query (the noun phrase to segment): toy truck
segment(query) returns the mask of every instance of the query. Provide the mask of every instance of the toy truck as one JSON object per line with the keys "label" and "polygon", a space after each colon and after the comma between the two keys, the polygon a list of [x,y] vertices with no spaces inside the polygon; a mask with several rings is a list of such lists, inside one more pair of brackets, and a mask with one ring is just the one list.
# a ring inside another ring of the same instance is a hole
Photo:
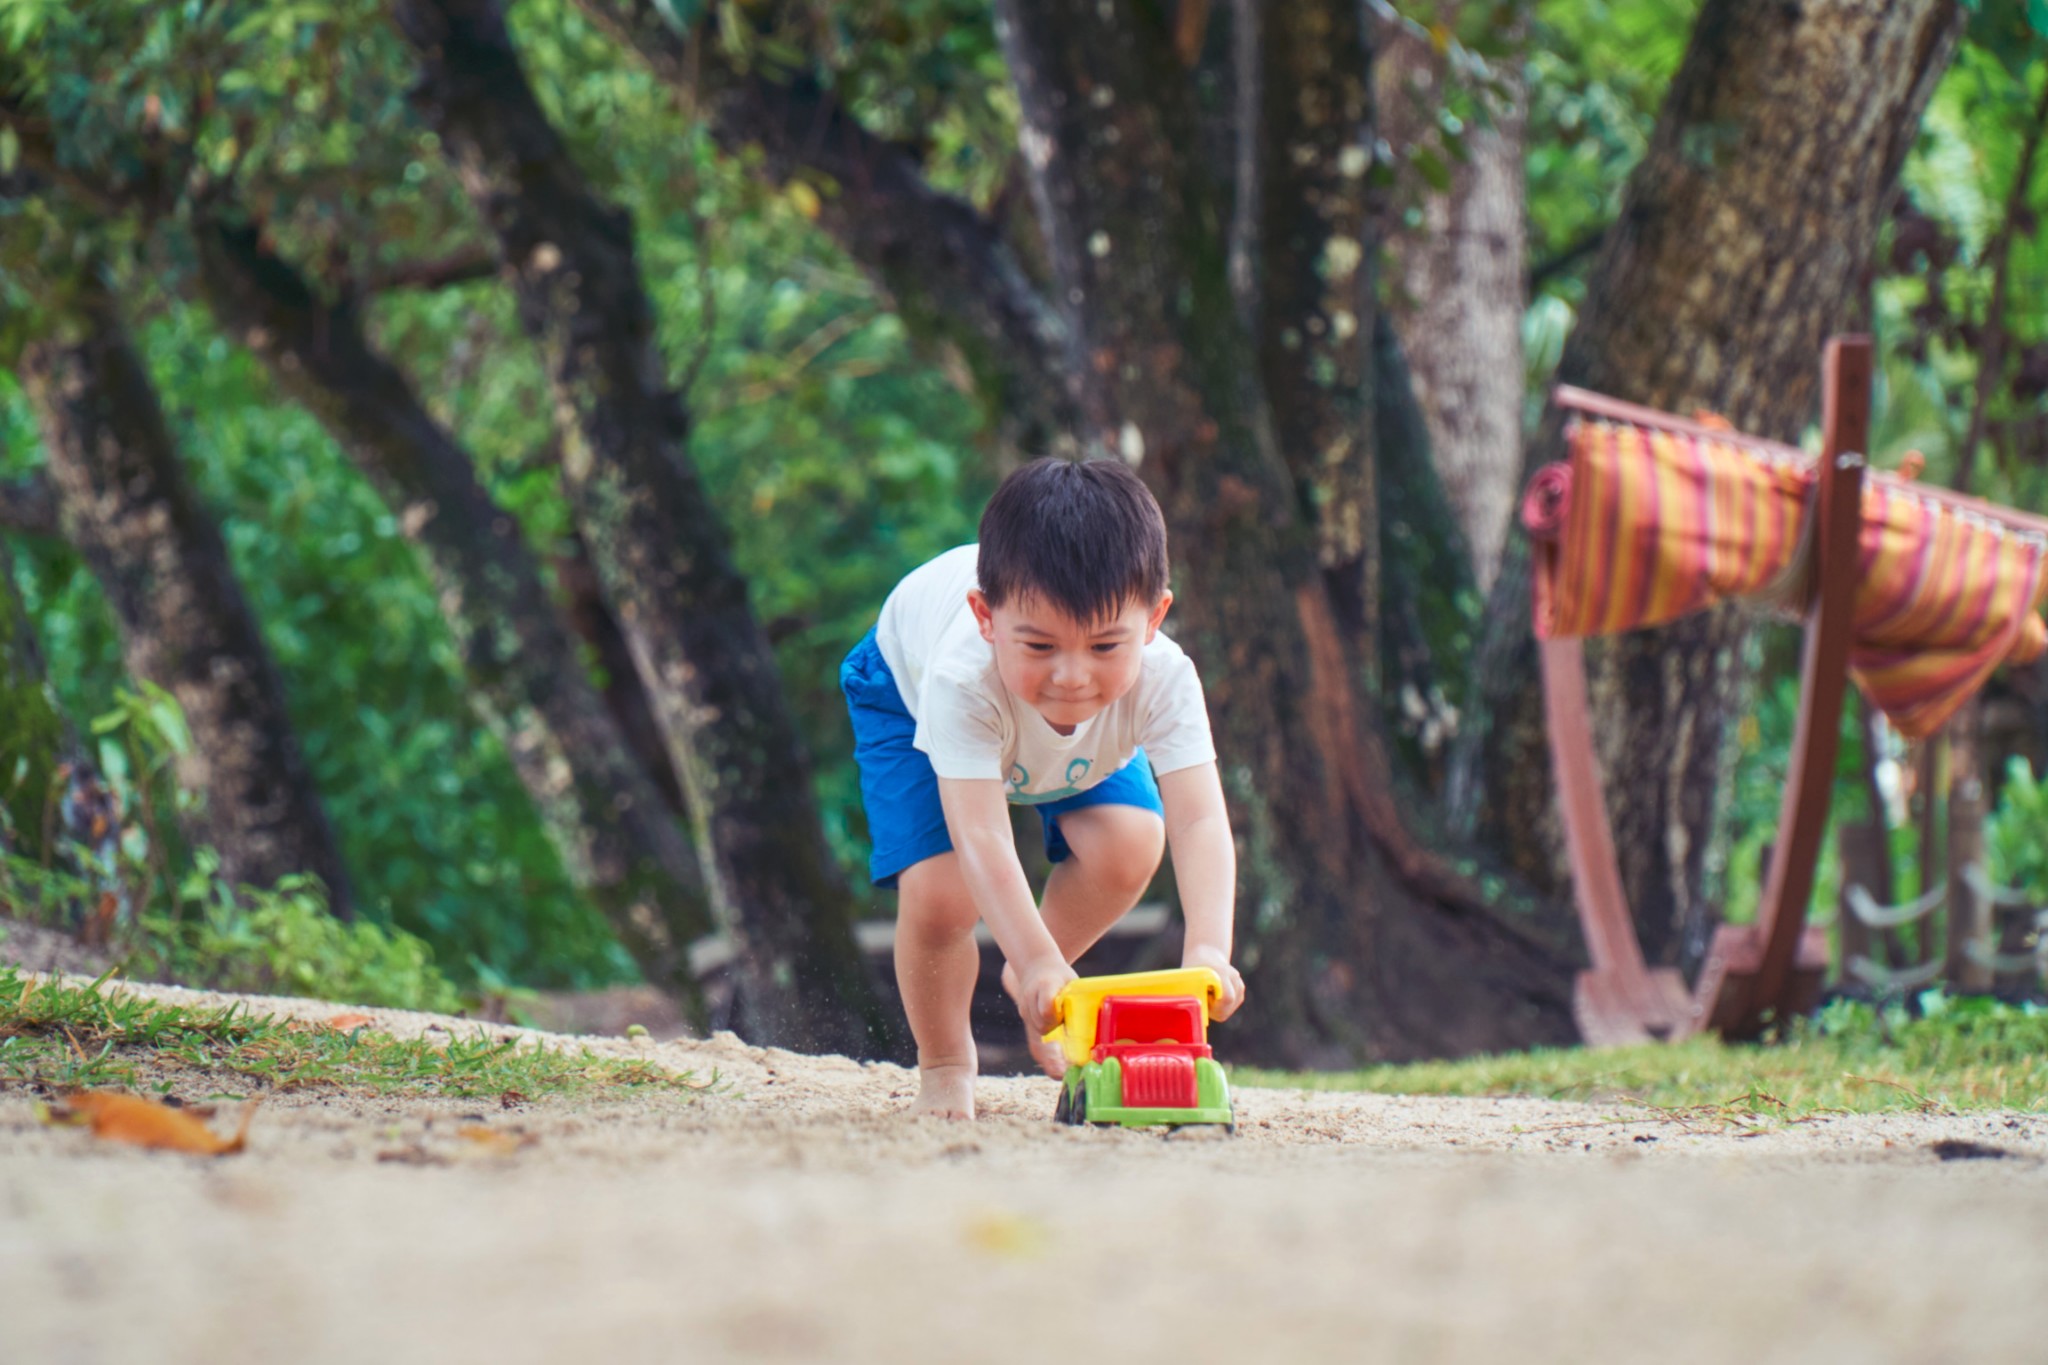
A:
{"label": "toy truck", "polygon": [[1054,1116],[1056,1122],[1129,1126],[1219,1124],[1234,1132],[1234,1117],[1227,1081],[1206,1040],[1210,1002],[1220,994],[1222,984],[1214,971],[1199,968],[1082,978],[1068,984],[1054,1002],[1060,1022],[1044,1037],[1061,1044],[1069,1066]]}

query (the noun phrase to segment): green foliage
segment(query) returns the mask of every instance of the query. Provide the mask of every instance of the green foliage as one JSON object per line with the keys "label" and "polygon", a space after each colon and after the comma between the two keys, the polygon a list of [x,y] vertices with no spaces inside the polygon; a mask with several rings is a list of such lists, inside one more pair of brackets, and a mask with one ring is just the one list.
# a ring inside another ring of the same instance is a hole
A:
{"label": "green foliage", "polygon": [[479,1035],[445,1041],[401,1040],[360,1028],[347,1031],[228,1009],[196,1009],[161,1004],[97,983],[87,988],[24,975],[11,964],[0,964],[0,1082],[62,1088],[118,1085],[167,1092],[180,1082],[207,1084],[231,1099],[252,1089],[329,1088],[457,1097],[560,1094],[605,1096],[652,1090],[687,1100],[715,1085],[650,1063],[544,1048]]}
{"label": "green foliage", "polygon": [[173,981],[231,991],[289,995],[422,1010],[453,1011],[463,1003],[454,985],[434,966],[432,949],[416,936],[367,921],[345,924],[330,915],[323,891],[315,880],[289,876],[270,889],[228,886],[217,876],[217,860],[205,849],[181,883],[172,912],[142,915],[127,972],[140,979]]}
{"label": "green foliage", "polygon": [[455,987],[434,965],[432,948],[414,935],[367,920],[345,925],[330,914],[324,889],[311,877],[287,877],[270,889],[230,885],[220,875],[218,858],[211,849],[184,850],[167,815],[202,798],[177,786],[173,762],[192,745],[175,698],[145,681],[140,691],[117,690],[114,707],[93,721],[102,777],[115,795],[122,838],[112,851],[64,843],[40,860],[0,850],[0,904],[57,924],[100,918],[100,908],[127,909],[114,932],[128,972],[140,977],[222,989],[290,994],[423,1009],[454,1009],[462,1003]]}
{"label": "green foliage", "polygon": [[[1981,385],[1988,386],[1984,439],[1973,464],[1971,491],[2018,506],[2039,507],[2048,491],[2043,439],[2048,433],[2048,315],[2037,304],[2048,288],[2048,243],[2037,228],[2048,199],[2048,147],[2037,151],[2011,221],[2007,207],[2042,96],[2048,41],[2021,22],[2017,5],[1987,4],[1972,23],[1971,35],[1931,102],[1902,178],[1908,197],[1886,240],[1885,273],[1872,291],[1884,373],[1873,445],[1886,452],[1915,448],[1927,455],[1926,479],[1950,484],[1955,479]],[[2019,24],[2025,35],[1998,41],[1978,41],[2000,13]],[[2005,250],[2006,294],[2000,315],[1991,312],[2001,236],[2010,240]],[[1983,371],[1992,336],[2003,335],[1998,373]]]}
{"label": "green foliage", "polygon": [[[560,0],[527,0],[512,16],[522,58],[560,130],[600,189],[632,211],[662,345],[695,410],[691,453],[728,521],[815,757],[828,831],[850,869],[861,863],[859,800],[835,669],[903,571],[973,535],[973,515],[987,487],[976,407],[910,347],[871,286],[824,241],[798,203],[720,156],[667,90]],[[292,712],[368,918],[422,937],[458,980],[594,987],[634,974],[607,928],[575,894],[501,748],[468,711],[460,663],[427,578],[399,523],[321,430],[187,303],[191,254],[175,221],[153,227],[147,268],[134,274],[138,341],[283,673]],[[484,241],[451,169],[404,102],[412,62],[378,5],[324,2],[233,13],[135,5],[39,10],[25,53],[82,164],[118,173],[116,148],[145,145],[156,93],[155,126],[324,289],[362,294],[375,338],[474,455],[485,483],[547,557],[570,529],[554,457],[549,389],[502,284],[486,280],[436,292],[374,289],[389,270]],[[861,10],[822,6],[800,22],[835,24],[833,75],[867,111],[931,128],[930,155],[964,192],[991,194],[1014,136],[986,9],[949,1]],[[56,691],[74,718],[108,713],[124,678],[117,638],[92,579],[62,546],[24,543],[20,577]],[[40,443],[17,389],[0,380],[0,474],[38,468]],[[899,76],[951,64],[950,86],[901,101]]]}
{"label": "green foliage", "polygon": [[50,792],[58,777],[64,739],[61,712],[45,680],[31,662],[31,624],[13,588],[7,551],[0,545],[0,845],[40,856],[43,840],[42,826]]}
{"label": "green foliage", "polygon": [[[413,1009],[452,1010],[462,1007],[462,994],[434,965],[431,948],[415,936],[366,921],[344,924],[329,913],[323,889],[311,878],[290,877],[269,889],[228,885],[218,876],[218,858],[202,848],[170,897],[155,897],[132,922],[118,929],[112,946],[131,977],[216,989],[297,996]],[[67,908],[127,893],[107,890],[100,880],[0,851],[0,905],[46,918],[66,917]]]}
{"label": "green foliage", "polygon": [[1235,1070],[1240,1083],[1403,1094],[1520,1095],[1644,1106],[1687,1119],[1751,1125],[1834,1111],[2014,1109],[2048,1113],[2048,1011],[1985,999],[1951,1000],[1931,991],[1920,998],[1920,1018],[1896,1004],[1882,1009],[1847,1001],[1832,1002],[1816,1019],[1796,1021],[1778,1043],[1737,1046],[1706,1035],[1680,1043],[1608,1049],[1540,1049],[1529,1053],[1372,1068],[1344,1073],[1300,1074]]}
{"label": "green foliage", "polygon": [[[1657,108],[1685,50],[1699,0],[1543,0],[1531,13],[1527,82],[1528,213],[1531,259],[1540,264],[1580,246],[1615,220],[1627,176],[1646,150]],[[1576,304],[1581,292],[1582,269],[1557,273],[1549,284],[1559,297]]]}
{"label": "green foliage", "polygon": [[2048,902],[2048,783],[2035,775],[2025,758],[2011,757],[1995,808],[1985,817],[1985,836],[1990,872],[1995,883],[2025,889],[2038,902]]}

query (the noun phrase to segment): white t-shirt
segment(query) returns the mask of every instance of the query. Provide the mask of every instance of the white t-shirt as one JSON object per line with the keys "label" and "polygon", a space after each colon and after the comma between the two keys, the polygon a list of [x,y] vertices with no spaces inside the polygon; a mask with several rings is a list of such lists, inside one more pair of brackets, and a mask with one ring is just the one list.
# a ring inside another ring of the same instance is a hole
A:
{"label": "white t-shirt", "polygon": [[946,552],[906,576],[885,602],[877,628],[877,645],[917,726],[913,742],[943,779],[1003,779],[1012,804],[1042,804],[1077,794],[1112,776],[1142,745],[1156,775],[1213,762],[1215,755],[1201,685],[1192,661],[1162,632],[1143,648],[1140,678],[1131,691],[1068,735],[1060,735],[1033,707],[1012,695],[999,679],[992,646],[981,637],[966,595],[977,583],[978,546],[971,544]]}

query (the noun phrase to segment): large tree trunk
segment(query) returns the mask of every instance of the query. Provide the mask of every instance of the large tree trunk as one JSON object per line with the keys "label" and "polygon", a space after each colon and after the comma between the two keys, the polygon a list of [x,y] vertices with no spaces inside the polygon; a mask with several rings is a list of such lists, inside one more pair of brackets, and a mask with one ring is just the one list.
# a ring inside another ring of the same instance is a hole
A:
{"label": "large tree trunk", "polygon": [[[1425,413],[1440,479],[1460,522],[1476,580],[1483,592],[1495,576],[1521,469],[1523,379],[1521,332],[1526,294],[1522,80],[1514,63],[1501,63],[1502,93],[1491,101],[1493,121],[1466,129],[1463,159],[1446,158],[1450,185],[1442,191],[1411,187],[1423,210],[1417,229],[1392,231],[1387,236],[1392,282],[1389,309],[1408,358],[1417,397]],[[1382,133],[1396,148],[1427,138],[1425,116],[1443,107],[1447,64],[1426,39],[1398,28],[1376,66]]]}
{"label": "large tree trunk", "polygon": [[288,716],[279,677],[231,566],[220,532],[186,480],[150,380],[105,286],[90,271],[82,272],[69,335],[41,340],[25,349],[18,372],[40,421],[64,531],[99,580],[118,621],[128,670],[170,691],[182,708],[194,743],[181,761],[180,781],[205,797],[190,818],[189,836],[218,850],[223,874],[233,882],[269,886],[288,873],[312,873],[325,883],[333,913],[345,918],[352,912],[348,877]]}
{"label": "large tree trunk", "polygon": [[727,535],[686,454],[688,418],[655,346],[653,314],[634,257],[631,220],[596,196],[537,105],[492,0],[400,0],[398,20],[423,59],[417,101],[443,139],[479,212],[497,235],[510,268],[523,322],[539,346],[564,418],[564,464],[574,515],[654,696],[700,830],[700,853],[716,903],[739,951],[744,1021],[761,1041],[860,1052],[882,1049],[893,1032],[852,938],[854,899],[824,840],[809,771],[771,653],[729,552]]}
{"label": "large tree trunk", "polygon": [[437,586],[437,601],[462,654],[472,704],[503,743],[574,883],[611,924],[649,982],[675,994],[702,1022],[700,993],[689,967],[687,945],[715,928],[691,843],[600,697],[517,522],[479,483],[470,454],[428,412],[405,375],[371,347],[354,303],[324,301],[288,264],[262,247],[258,230],[210,219],[196,223],[203,287],[220,323],[266,361],[278,385],[322,422],[392,508],[409,539],[421,548]]}
{"label": "large tree trunk", "polygon": [[628,749],[684,829],[690,828],[690,815],[681,779],[667,748],[654,704],[640,675],[624,631],[603,592],[602,583],[581,536],[571,531],[565,548],[552,561],[569,626],[593,653],[603,679],[601,695]]}
{"label": "large tree trunk", "polygon": [[[1917,0],[1887,5],[1828,0],[1790,6],[1769,0],[1709,0],[1593,272],[1586,303],[1556,378],[1678,413],[1707,408],[1756,434],[1794,441],[1813,414],[1822,343],[1854,317],[1860,281],[1924,105],[1950,60],[1962,17],[1952,0]],[[1591,655],[1592,704],[1625,888],[1652,960],[1696,959],[1712,919],[1704,888],[1728,726],[1743,706],[1745,623],[1728,608],[1606,642]],[[1474,691],[1481,703],[1456,790],[1523,872],[1555,889],[1564,883],[1529,625],[1527,543],[1517,531],[1491,598]],[[1531,447],[1527,470],[1562,455],[1562,423],[1553,412]]]}
{"label": "large tree trunk", "polygon": [[1373,143],[1368,43],[1356,5],[1286,4],[1242,19],[1259,24],[1260,77],[1257,98],[1239,105],[1258,125],[1238,131],[1256,150],[1256,167],[1238,194],[1250,196],[1258,212],[1251,336],[1280,455],[1306,518],[1315,526],[1315,552],[1352,667],[1370,670],[1378,663],[1379,570],[1377,466],[1372,454],[1375,290],[1368,250],[1370,202],[1364,186]]}
{"label": "large tree trunk", "polygon": [[[1566,1036],[1562,964],[1496,920],[1472,890],[1411,841],[1395,810],[1354,643],[1368,624],[1332,593],[1325,566],[1348,581],[1370,581],[1375,559],[1370,472],[1312,472],[1340,435],[1329,413],[1362,411],[1369,320],[1360,312],[1364,245],[1348,228],[1356,209],[1341,188],[1363,114],[1364,47],[1355,4],[1302,2],[1273,22],[1267,78],[1275,131],[1261,146],[1286,146],[1293,192],[1334,195],[1263,219],[1270,251],[1311,253],[1303,271],[1275,280],[1260,309],[1291,319],[1310,354],[1274,376],[1297,399],[1327,369],[1329,394],[1288,424],[1297,441],[1324,441],[1282,455],[1262,387],[1268,379],[1229,289],[1222,212],[1201,171],[1189,92],[1160,8],[1130,0],[1004,0],[998,19],[1020,101],[1045,238],[1084,381],[1082,412],[1094,439],[1135,463],[1161,498],[1179,559],[1177,629],[1202,667],[1240,850],[1240,947],[1273,1054],[1300,1062],[1364,1055],[1400,1056],[1509,1047]],[[1342,490],[1328,519],[1303,510],[1329,477]],[[1356,435],[1339,459],[1368,460]]]}

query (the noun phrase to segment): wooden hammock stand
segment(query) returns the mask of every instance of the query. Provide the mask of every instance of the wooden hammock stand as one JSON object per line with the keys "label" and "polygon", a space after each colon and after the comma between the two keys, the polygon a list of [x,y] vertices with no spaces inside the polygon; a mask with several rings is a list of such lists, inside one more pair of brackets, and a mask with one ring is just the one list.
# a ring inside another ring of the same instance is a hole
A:
{"label": "wooden hammock stand", "polygon": [[[1541,642],[1541,659],[1549,736],[1578,909],[1593,965],[1575,981],[1574,1015],[1587,1044],[1601,1046],[1684,1037],[1708,1027],[1729,1038],[1755,1038],[1770,1020],[1805,1013],[1817,1004],[1828,958],[1824,932],[1805,923],[1830,804],[1849,657],[1871,387],[1871,348],[1867,337],[1831,338],[1824,356],[1823,442],[1818,471],[1812,581],[1807,601],[1801,687],[1792,758],[1775,844],[1755,924],[1719,926],[1693,992],[1676,970],[1647,966],[1623,891],[1589,721],[1582,640],[1564,637]],[[1804,459],[1803,453],[1569,387],[1557,389],[1557,406],[1598,418],[1772,449]]]}
{"label": "wooden hammock stand", "polygon": [[[1853,634],[1864,484],[1899,485],[1898,476],[1866,470],[1872,374],[1871,344],[1864,335],[1832,338],[1825,348],[1822,449],[1817,463],[1809,577],[1802,596],[1805,633],[1800,696],[1790,770],[1755,924],[1719,926],[1691,992],[1675,970],[1647,966],[1622,887],[1589,721],[1582,642],[1577,638],[1554,638],[1540,644],[1549,736],[1578,909],[1592,964],[1575,982],[1574,1013],[1586,1042],[1598,1046],[1684,1037],[1706,1028],[1732,1039],[1754,1038],[1772,1021],[1808,1012],[1817,1004],[1828,962],[1826,934],[1806,921],[1830,805]],[[1593,418],[1751,448],[1768,460],[1809,460],[1794,447],[1704,425],[1563,385],[1552,399],[1561,408]],[[1914,484],[1916,494],[2027,535],[2048,537],[2048,520],[1944,489]]]}

